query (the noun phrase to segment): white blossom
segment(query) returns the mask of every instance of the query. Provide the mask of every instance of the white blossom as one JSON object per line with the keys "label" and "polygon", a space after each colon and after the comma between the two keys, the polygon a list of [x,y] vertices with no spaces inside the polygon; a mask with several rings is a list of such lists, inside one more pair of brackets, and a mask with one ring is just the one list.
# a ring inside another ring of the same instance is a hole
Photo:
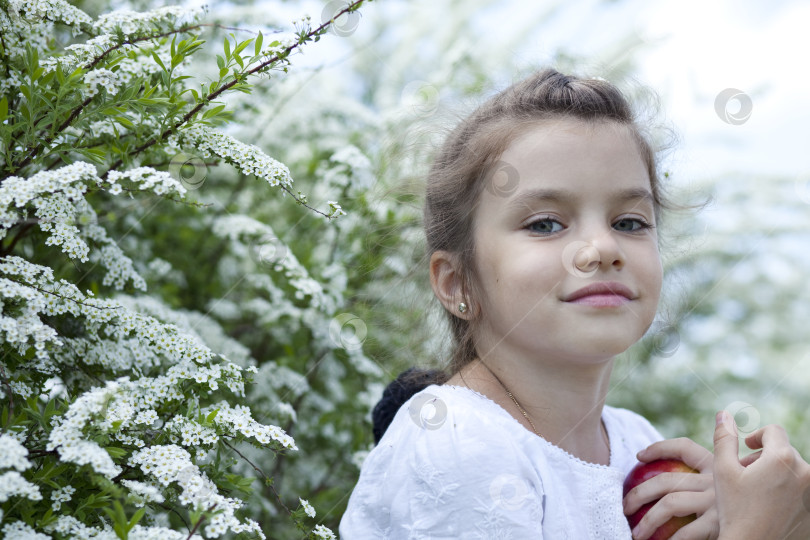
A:
{"label": "white blossom", "polygon": [[27,498],[31,500],[41,500],[42,496],[39,487],[26,480],[18,471],[8,471],[0,475],[0,504],[6,501],[13,496],[19,496]]}
{"label": "white blossom", "polygon": [[50,537],[44,534],[36,532],[34,529],[21,521],[8,522],[0,529],[1,535],[4,538],[19,540],[50,540]]}
{"label": "white blossom", "polygon": [[244,143],[230,136],[203,125],[195,124],[181,130],[169,137],[169,146],[178,148],[182,145],[191,147],[198,151],[205,157],[219,156],[235,166],[246,175],[254,175],[265,180],[272,186],[280,186],[291,187],[293,182],[288,167],[267,155],[256,146]]}
{"label": "white blossom", "polygon": [[322,525],[317,525],[313,531],[313,533],[318,537],[327,540],[335,540],[335,536],[333,532],[328,528]]}
{"label": "white blossom", "polygon": [[56,489],[51,493],[52,507],[53,511],[57,511],[61,509],[61,503],[64,502],[70,501],[72,496],[76,491],[76,489],[69,485],[58,489]]}
{"label": "white blossom", "polygon": [[4,433],[0,435],[0,469],[4,469],[13,468],[20,472],[24,471],[31,467],[31,463],[27,460],[28,451],[21,443],[11,436]]}
{"label": "white blossom", "polygon": [[299,501],[302,507],[304,508],[305,512],[309,517],[313,518],[317,515],[316,514],[315,510],[308,501],[299,497]]}

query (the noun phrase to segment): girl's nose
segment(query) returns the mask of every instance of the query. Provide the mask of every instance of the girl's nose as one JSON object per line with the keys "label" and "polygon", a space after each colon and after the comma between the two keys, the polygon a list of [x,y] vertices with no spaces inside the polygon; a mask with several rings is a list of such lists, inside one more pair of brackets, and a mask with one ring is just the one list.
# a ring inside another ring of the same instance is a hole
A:
{"label": "girl's nose", "polygon": [[572,261],[575,268],[581,272],[590,274],[596,271],[600,266],[604,269],[608,267],[619,268],[623,267],[625,261],[625,257],[620,245],[612,233],[602,231],[591,235],[587,235],[582,238],[581,247],[578,247]]}
{"label": "girl's nose", "polygon": [[616,231],[611,229],[611,232],[604,232],[592,240],[592,246],[598,251],[600,258],[600,265],[606,268],[609,266],[618,269],[623,267],[625,260],[625,256],[619,242],[616,237]]}

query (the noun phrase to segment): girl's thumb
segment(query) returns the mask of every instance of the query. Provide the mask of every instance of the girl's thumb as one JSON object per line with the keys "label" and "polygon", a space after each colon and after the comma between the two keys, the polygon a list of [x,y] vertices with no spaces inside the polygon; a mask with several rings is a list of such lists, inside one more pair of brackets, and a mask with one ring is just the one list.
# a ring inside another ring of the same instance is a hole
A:
{"label": "girl's thumb", "polygon": [[736,424],[732,416],[727,411],[723,410],[716,413],[716,425],[714,435],[714,450],[716,467],[726,467],[736,465],[736,467],[741,467],[739,460],[739,445]]}

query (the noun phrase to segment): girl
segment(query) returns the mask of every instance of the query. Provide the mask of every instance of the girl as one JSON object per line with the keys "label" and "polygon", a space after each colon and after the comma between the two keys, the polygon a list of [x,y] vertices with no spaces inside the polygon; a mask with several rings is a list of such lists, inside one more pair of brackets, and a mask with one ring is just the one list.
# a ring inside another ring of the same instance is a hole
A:
{"label": "girl", "polygon": [[[654,151],[623,95],[607,81],[566,76],[548,68],[510,87],[482,105],[447,137],[429,173],[424,214],[432,289],[448,315],[455,346],[449,369],[407,391],[387,430],[367,458],[340,525],[343,540],[393,538],[631,539],[625,515],[662,496],[633,532],[633,538],[645,539],[672,516],[697,514],[697,519],[679,531],[679,538],[716,538],[720,530],[714,501],[713,454],[687,439],[666,440],[643,418],[633,412],[604,405],[614,358],[642,337],[655,318],[663,275],[656,230],[663,210],[671,207],[661,188]],[[678,458],[701,473],[666,473],[634,489],[623,502],[622,485],[638,454],[653,443],[641,459]],[[387,416],[378,406],[374,419]]]}

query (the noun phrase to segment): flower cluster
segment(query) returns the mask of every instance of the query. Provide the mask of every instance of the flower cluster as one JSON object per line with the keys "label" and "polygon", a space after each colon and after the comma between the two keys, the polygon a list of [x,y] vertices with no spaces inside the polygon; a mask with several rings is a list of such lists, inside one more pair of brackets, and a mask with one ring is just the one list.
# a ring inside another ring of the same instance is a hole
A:
{"label": "flower cluster", "polygon": [[230,530],[235,533],[252,532],[264,539],[264,535],[256,521],[248,519],[241,521],[235,516],[235,512],[242,506],[242,502],[236,499],[224,497],[218,493],[216,485],[192,462],[190,454],[184,449],[175,445],[159,445],[137,451],[130,457],[129,466],[139,467],[144,473],[156,479],[161,485],[168,486],[175,482],[182,490],[179,500],[182,504],[191,506],[196,510],[210,510],[216,508],[219,512],[206,521],[205,532],[207,536],[218,537]]}
{"label": "flower cluster", "polygon": [[178,441],[178,435],[182,445],[186,447],[196,447],[200,445],[205,445],[210,446],[216,443],[220,438],[213,429],[203,426],[197,422],[181,416],[176,416],[164,425],[164,431],[170,434],[173,441]]}
{"label": "flower cluster", "polygon": [[[42,171],[29,178],[9,177],[0,186],[0,239],[7,235],[9,229],[20,222],[20,209],[30,205],[35,209],[35,221],[41,230],[50,234],[46,240],[46,245],[61,246],[63,252],[71,258],[86,262],[90,251],[87,241],[91,240],[103,247],[98,261],[109,270],[104,282],[105,286],[114,283],[120,290],[130,279],[136,288],[146,290],[145,280],[133,269],[132,262],[108,236],[105,230],[97,225],[97,216],[84,197],[90,185],[109,186],[110,191],[122,181],[132,182],[144,191],[150,191],[158,195],[174,193],[183,196],[187,190],[168,173],[146,167],[136,168],[125,172],[111,171],[106,181],[100,179],[94,166],[84,162],[77,162],[52,171]],[[83,223],[82,229],[76,226],[77,221]]]}
{"label": "flower cluster", "polygon": [[69,26],[77,27],[83,24],[91,25],[93,21],[91,17],[81,10],[70,4],[64,0],[9,0],[8,3],[10,10],[28,21],[37,22],[44,20],[53,21],[51,22],[59,21]]}
{"label": "flower cluster", "polygon": [[317,515],[314,509],[308,501],[299,497],[299,501],[302,507],[304,508],[305,512],[309,517],[313,518]]}
{"label": "flower cluster", "polygon": [[113,34],[118,30],[128,37],[152,33],[168,22],[174,27],[192,23],[201,17],[206,10],[202,7],[165,6],[146,12],[136,12],[126,9],[119,10],[109,13],[100,15],[93,25],[97,33]]}
{"label": "flower cluster", "polygon": [[111,479],[121,473],[122,469],[114,463],[109,454],[95,442],[83,438],[83,429],[93,417],[103,415],[107,404],[118,387],[119,383],[111,380],[104,388],[94,389],[84,394],[72,403],[66,414],[62,418],[60,423],[51,431],[47,445],[47,450],[58,450],[62,461],[74,463],[78,465],[89,465],[98,473]]}
{"label": "flower cluster", "polygon": [[291,187],[293,182],[288,167],[262,152],[258,147],[244,143],[230,136],[205,126],[197,124],[181,130],[170,137],[168,143],[169,147],[179,151],[183,146],[193,148],[201,153],[203,157],[212,157],[216,156],[235,166],[246,175],[254,175],[265,180],[272,186],[280,186]]}
{"label": "flower cluster", "polygon": [[316,526],[313,532],[317,537],[326,540],[335,540],[335,536],[333,532],[328,528],[322,525],[316,525]]}
{"label": "flower cluster", "polygon": [[216,425],[226,428],[230,428],[246,437],[253,437],[261,446],[267,446],[274,441],[281,444],[284,449],[293,450],[299,450],[293,438],[287,434],[284,430],[277,426],[260,424],[253,419],[249,408],[242,405],[233,406],[223,401],[204,410],[203,412],[211,412],[215,409],[219,410],[214,419]]}
{"label": "flower cluster", "polygon": [[0,475],[0,503],[7,501],[11,496],[18,496],[34,500],[41,500],[42,496],[38,487],[24,478],[20,473],[33,466],[27,458],[28,450],[11,435],[1,434],[0,439],[0,470],[13,468],[17,470],[7,471]]}
{"label": "flower cluster", "polygon": [[108,94],[113,95],[117,93],[119,86],[124,82],[120,80],[117,73],[105,68],[100,68],[87,72],[84,77],[84,81],[87,86],[85,97],[94,97],[98,92],[99,85],[104,88]]}
{"label": "flower cluster", "polygon": [[[249,255],[258,262],[265,265],[272,265],[277,271],[283,271],[291,286],[296,289],[295,298],[299,299],[310,298],[310,303],[314,308],[329,311],[334,309],[335,301],[326,294],[321,284],[310,276],[306,269],[297,259],[288,246],[281,241],[270,226],[246,216],[223,216],[215,219],[212,225],[212,231],[216,235],[230,240],[235,252],[250,251]],[[270,280],[267,284],[267,290],[273,299],[281,301],[279,292]],[[276,305],[273,311],[278,313],[280,306]]]}
{"label": "flower cluster", "polygon": [[58,489],[56,489],[51,493],[52,507],[53,510],[56,511],[60,510],[62,502],[66,502],[71,500],[72,496],[76,491],[74,487],[68,485]]}

